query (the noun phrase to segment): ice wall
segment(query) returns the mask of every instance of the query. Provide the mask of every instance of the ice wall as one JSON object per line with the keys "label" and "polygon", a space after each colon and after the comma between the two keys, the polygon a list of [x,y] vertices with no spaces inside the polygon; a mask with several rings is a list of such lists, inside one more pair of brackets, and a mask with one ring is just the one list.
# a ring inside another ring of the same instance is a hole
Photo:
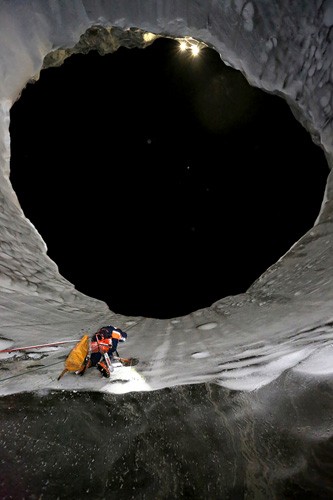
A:
{"label": "ice wall", "polygon": [[[225,62],[242,71],[252,84],[286,97],[295,114],[325,151],[330,166],[333,158],[332,107],[332,46],[333,0],[294,2],[287,0],[99,0],[0,0],[0,348],[79,336],[82,329],[91,331],[105,322],[116,322],[129,331],[129,354],[140,358],[136,375],[141,381],[134,395],[115,395],[109,392],[126,392],[127,383],[113,384],[88,372],[85,377],[67,376],[57,382],[67,350],[51,350],[17,359],[0,357],[0,396],[1,411],[5,423],[0,431],[2,497],[32,498],[69,496],[73,498],[110,497],[113,493],[119,498],[302,498],[332,499],[333,252],[332,179],[330,174],[321,212],[316,225],[242,295],[222,299],[210,307],[179,318],[161,321],[148,318],[126,318],[117,316],[102,303],[79,293],[59,275],[56,264],[47,257],[45,245],[31,223],[25,219],[9,181],[10,150],[9,115],[11,106],[29,80],[37,78],[43,65],[57,64],[73,50],[115,50],[119,44],[144,46],[143,32],[175,37],[192,36],[216,48]],[[100,27],[84,35],[93,26]]]}
{"label": "ice wall", "polygon": [[[114,0],[58,2],[43,0],[14,0],[0,2],[0,253],[0,300],[3,308],[7,310],[8,328],[4,330],[6,336],[14,341],[18,339],[13,320],[18,310],[13,304],[16,297],[20,297],[20,316],[25,322],[36,317],[42,308],[52,315],[57,307],[59,314],[54,316],[53,334],[60,335],[59,320],[61,313],[70,322],[95,324],[112,316],[105,304],[81,294],[58,273],[57,266],[47,257],[45,245],[33,226],[25,218],[9,182],[10,140],[9,133],[9,111],[27,82],[37,79],[43,65],[57,64],[73,50],[86,50],[90,47],[110,51],[123,44],[142,46],[152,41],[143,37],[145,33],[174,37],[190,36],[207,44],[219,52],[224,62],[243,72],[251,84],[284,97],[299,120],[306,126],[316,143],[322,146],[331,165],[333,150],[332,99],[332,81],[333,77],[331,27],[333,23],[333,10],[331,0],[300,3],[287,1],[199,0],[195,1],[173,0]],[[186,332],[191,338],[192,346],[198,345],[203,331],[209,331],[218,353],[220,335],[237,336],[238,343],[246,343],[253,333],[268,332],[272,334],[315,328],[330,321],[333,300],[332,205],[332,181],[330,176],[320,216],[315,227],[298,242],[244,294],[219,301],[210,308],[170,322],[162,322],[142,319],[137,333],[172,332],[174,343]],[[165,336],[157,349],[156,369],[161,369],[160,361],[168,352],[168,342]],[[196,366],[189,366],[189,372],[182,380],[191,381],[195,380]],[[223,350],[235,342],[224,338]],[[299,362],[298,358],[287,362],[288,367]],[[98,26],[88,35],[84,35],[90,28]]]}

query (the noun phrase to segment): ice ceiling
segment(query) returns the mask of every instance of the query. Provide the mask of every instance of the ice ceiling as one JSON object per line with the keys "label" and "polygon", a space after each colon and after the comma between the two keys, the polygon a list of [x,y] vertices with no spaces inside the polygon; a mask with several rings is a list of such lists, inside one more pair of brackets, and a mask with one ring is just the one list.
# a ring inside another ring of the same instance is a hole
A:
{"label": "ice ceiling", "polygon": [[[131,332],[131,354],[152,360],[150,387],[154,389],[171,385],[212,380],[229,388],[252,389],[272,381],[285,369],[296,366],[307,374],[330,370],[326,355],[320,359],[320,353],[331,346],[330,324],[333,316],[332,177],[330,173],[320,215],[314,227],[306,234],[244,294],[222,299],[206,309],[194,312],[187,316],[163,321],[147,318],[120,317],[109,310],[105,304],[80,293],[58,273],[57,265],[48,258],[46,246],[34,227],[24,216],[9,181],[10,149],[9,120],[10,109],[28,82],[37,79],[41,68],[59,64],[71,53],[97,49],[102,53],[111,52],[123,45],[143,47],[152,42],[155,36],[178,38],[191,37],[217,50],[223,61],[243,73],[251,84],[284,97],[298,120],[306,127],[315,142],[322,147],[331,167],[333,150],[332,101],[333,60],[332,49],[333,4],[330,0],[308,2],[300,7],[294,2],[257,0],[195,1],[150,1],[128,0],[57,2],[42,0],[31,2],[17,0],[0,4],[0,191],[1,195],[0,230],[0,302],[2,343],[25,345],[40,341],[54,341],[77,335],[83,330],[92,331],[103,323],[116,323]],[[262,357],[262,366],[251,369],[248,361],[254,354]],[[171,346],[176,346],[180,357],[166,364]],[[145,353],[140,352],[139,338],[148,346]],[[201,369],[200,362],[206,358],[205,372]],[[183,358],[189,360],[184,367]],[[311,347],[312,338],[316,348]]]}

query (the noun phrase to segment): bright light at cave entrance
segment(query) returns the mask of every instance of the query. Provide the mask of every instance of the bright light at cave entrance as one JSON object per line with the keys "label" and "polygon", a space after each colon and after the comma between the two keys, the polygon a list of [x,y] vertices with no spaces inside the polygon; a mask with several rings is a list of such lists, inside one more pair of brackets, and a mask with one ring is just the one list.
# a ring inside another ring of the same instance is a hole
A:
{"label": "bright light at cave entrance", "polygon": [[183,40],[180,44],[180,47],[179,47],[182,52],[186,50],[187,48],[187,43],[184,41]]}
{"label": "bright light at cave entrance", "polygon": [[200,48],[199,43],[194,42],[187,40],[181,40],[179,43],[179,49],[181,52],[190,51],[192,54],[192,56],[196,56],[199,54],[200,50]]}

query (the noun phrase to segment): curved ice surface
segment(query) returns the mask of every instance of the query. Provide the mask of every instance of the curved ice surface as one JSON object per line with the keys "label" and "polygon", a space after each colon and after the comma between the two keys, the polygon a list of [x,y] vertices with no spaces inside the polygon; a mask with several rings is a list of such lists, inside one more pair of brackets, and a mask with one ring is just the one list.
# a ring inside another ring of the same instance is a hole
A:
{"label": "curved ice surface", "polygon": [[[323,25],[313,6],[303,8],[299,27],[297,8],[283,5],[268,6],[266,2],[218,2],[209,7],[203,2],[193,9],[180,2],[169,9],[166,2],[156,2],[156,10],[125,2],[75,2],[75,9],[39,0],[31,7],[24,1],[1,4],[0,35],[0,113],[1,237],[0,301],[3,312],[0,320],[4,334],[18,344],[45,342],[74,337],[79,338],[82,331],[92,332],[104,322],[116,323],[129,330],[131,336],[125,350],[142,361],[138,368],[152,389],[184,384],[210,381],[239,390],[253,390],[273,380],[286,370],[298,365],[304,357],[317,356],[320,346],[327,346],[332,340],[330,323],[332,319],[332,258],[331,175],[329,179],[321,212],[315,226],[299,241],[244,294],[221,300],[208,309],[197,311],[185,317],[165,321],[117,316],[103,303],[80,293],[59,274],[56,264],[48,258],[45,244],[31,223],[25,219],[8,179],[10,153],[9,110],[27,82],[37,78],[44,64],[59,64],[69,52],[82,50],[83,45],[92,47],[112,51],[122,44],[145,45],[154,39],[145,32],[176,37],[191,36],[216,48],[225,62],[241,70],[252,84],[285,97],[295,113],[325,150],[329,161],[332,153],[331,93],[332,89],[329,52],[329,42],[325,37],[330,17],[329,7],[325,12]],[[1,383],[0,394],[34,389],[34,382],[27,376],[24,382],[12,380],[9,387]],[[91,26],[99,26],[104,37],[102,43],[86,34]],[[254,363],[242,364],[243,352],[251,348]],[[44,382],[49,387],[58,386],[54,380],[56,368],[49,367],[50,380]],[[198,362],[199,352],[210,352],[204,364]],[[266,362],[263,351],[274,357],[274,362]],[[317,42],[316,48],[308,35],[315,33]],[[57,353],[49,357],[51,365],[58,360]],[[237,369],[224,369],[231,362],[237,365]],[[64,356],[63,348],[56,350]]]}
{"label": "curved ice surface", "polygon": [[[331,10],[326,9],[324,26],[314,12],[314,6],[303,8],[299,26],[297,9],[285,5],[268,7],[266,3],[259,0],[253,3],[222,2],[208,8],[204,1],[197,10],[177,3],[171,11],[164,2],[152,2],[151,7],[143,8],[139,4],[123,2],[96,3],[76,2],[74,11],[63,5],[37,1],[32,9],[26,2],[17,1],[18,10],[10,3],[1,4],[0,46],[1,50],[0,109],[1,241],[0,284],[1,322],[4,335],[21,345],[79,336],[82,331],[92,332],[103,323],[115,322],[131,331],[126,353],[140,358],[141,363],[138,367],[152,389],[209,381],[232,389],[253,390],[272,381],[285,371],[318,354],[321,346],[326,347],[332,340],[330,324],[332,317],[332,258],[331,175],[329,179],[321,212],[315,226],[299,241],[244,294],[231,298],[223,299],[205,310],[196,311],[185,317],[162,321],[143,318],[126,318],[115,314],[103,303],[80,293],[59,274],[56,264],[48,258],[45,244],[31,223],[25,219],[8,179],[10,152],[9,109],[29,80],[37,79],[44,64],[59,64],[70,52],[83,50],[83,46],[112,51],[122,44],[143,46],[155,39],[146,32],[181,38],[188,35],[214,47],[226,63],[240,69],[254,85],[285,97],[295,113],[326,151],[329,163],[332,155],[331,88],[330,42],[325,38]],[[27,375],[24,382],[14,380],[0,386],[0,393],[5,394],[34,388],[34,381]],[[49,367],[51,379],[45,382],[47,387],[57,387],[54,377],[56,368]],[[252,349],[252,362],[242,363],[244,352]],[[99,26],[99,36],[87,34],[92,26]],[[210,352],[204,363],[198,361],[201,352]],[[318,43],[315,48],[308,35],[316,33]],[[58,363],[57,353],[49,357],[50,364]],[[269,19],[280,20],[272,26]],[[231,363],[237,367],[225,369]],[[77,380],[67,384],[77,386]],[[237,18],[238,30],[233,29]]]}
{"label": "curved ice surface", "polygon": [[[242,71],[251,84],[284,97],[296,116],[326,153],[328,162],[332,166],[333,141],[332,118],[332,2],[238,1],[150,1],[128,0],[57,2],[49,0],[15,0],[0,3],[0,334],[20,345],[78,338],[85,332],[92,333],[103,324],[113,322],[129,332],[129,339],[121,353],[141,360],[126,380],[124,376],[114,386],[90,374],[81,378],[68,374],[56,381],[69,348],[61,346],[40,359],[16,355],[0,361],[0,394],[7,397],[1,401],[8,420],[26,429],[20,411],[13,409],[11,394],[38,390],[36,398],[45,395],[46,406],[60,400],[57,391],[94,391],[112,399],[107,403],[96,394],[95,407],[107,418],[106,409],[116,415],[119,408],[111,393],[133,393],[132,399],[121,399],[131,416],[135,436],[141,447],[128,449],[128,455],[114,448],[112,467],[120,472],[118,458],[133,465],[133,454],[142,467],[122,478],[125,483],[153,498],[156,483],[166,495],[196,493],[185,479],[189,477],[206,498],[221,498],[221,492],[231,498],[266,498],[274,492],[279,499],[288,496],[291,484],[295,484],[294,497],[310,490],[317,499],[332,496],[332,472],[329,468],[332,404],[333,326],[332,177],[330,173],[320,215],[314,227],[306,234],[243,295],[222,299],[208,308],[183,317],[160,321],[149,318],[127,318],[110,311],[104,303],[83,295],[59,274],[56,264],[48,258],[45,244],[32,224],[26,220],[9,182],[10,141],[9,114],[11,107],[28,81],[37,79],[44,62],[55,63],[77,48],[81,38],[91,26],[102,26],[109,34],[106,49],[114,50],[122,43],[145,44],[144,32],[180,38],[190,36],[215,48],[226,63]],[[184,464],[199,443],[208,460],[203,464],[201,452],[197,458],[213,482],[199,481]],[[92,494],[81,476],[67,474],[74,461],[64,459],[62,482],[65,476],[81,499]],[[29,407],[28,400],[23,396],[16,399],[30,419],[30,428],[39,429],[38,405]],[[41,478],[26,475],[26,491],[39,495],[48,489]],[[153,442],[158,437],[158,453],[166,440],[174,461],[167,461],[162,452],[155,464],[151,462]],[[13,424],[7,434],[1,434],[2,453],[6,454],[16,432]],[[147,423],[160,421],[154,405],[173,423],[172,429],[162,418],[162,429],[150,429]],[[6,479],[2,486],[21,498],[25,487]],[[120,484],[113,484],[119,498],[128,498],[129,491]],[[28,456],[35,443],[29,434],[22,434],[30,448],[20,447]],[[179,452],[179,443],[172,440],[174,429],[186,435]],[[5,458],[7,478],[16,477],[15,470],[11,476],[10,453]],[[105,469],[101,497],[105,496],[109,479]],[[177,427],[171,408],[178,408],[181,427]],[[53,469],[46,459],[40,472],[47,474]],[[78,395],[80,409],[86,397],[91,405],[93,396]],[[169,474],[165,483],[158,472],[164,468]],[[67,448],[62,445],[57,456],[66,457]],[[55,405],[56,423],[61,417],[60,406]],[[208,426],[212,444],[203,432],[204,425]],[[75,392],[66,397],[75,405]],[[147,394],[159,390],[153,401]],[[76,440],[72,447],[81,453]],[[190,430],[197,436],[192,444]],[[75,416],[68,419],[75,426]],[[80,415],[80,425],[86,425]]]}

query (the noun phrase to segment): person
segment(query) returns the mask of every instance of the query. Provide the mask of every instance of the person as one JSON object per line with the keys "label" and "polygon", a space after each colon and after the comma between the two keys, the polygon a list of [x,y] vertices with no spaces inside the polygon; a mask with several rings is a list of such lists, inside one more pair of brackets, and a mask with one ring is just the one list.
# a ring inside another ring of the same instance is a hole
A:
{"label": "person", "polygon": [[83,375],[86,369],[92,367],[96,367],[101,373],[105,377],[110,377],[110,371],[103,355],[107,353],[112,361],[115,352],[117,354],[118,342],[125,342],[127,339],[127,333],[117,327],[111,325],[107,325],[100,328],[97,332],[92,335],[90,343],[90,353],[87,357],[83,369],[77,374]]}

